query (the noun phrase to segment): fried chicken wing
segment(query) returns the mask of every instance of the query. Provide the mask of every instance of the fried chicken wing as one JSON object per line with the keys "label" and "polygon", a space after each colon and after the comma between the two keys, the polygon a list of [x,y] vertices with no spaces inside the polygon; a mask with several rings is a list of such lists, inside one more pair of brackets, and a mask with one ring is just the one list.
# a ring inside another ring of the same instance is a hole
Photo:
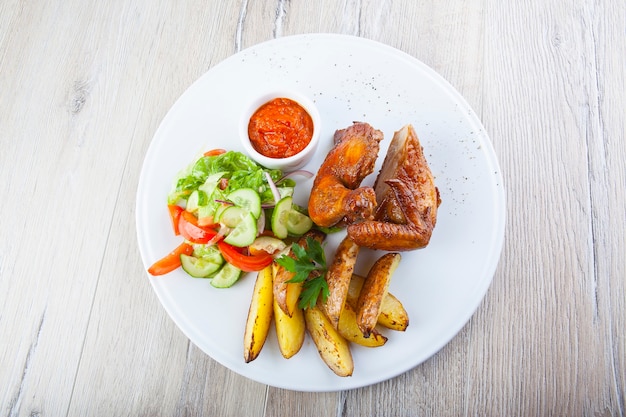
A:
{"label": "fried chicken wing", "polygon": [[428,244],[436,223],[438,206],[441,202],[438,190],[435,185],[433,176],[428,165],[418,138],[412,126],[408,125],[395,133],[374,186],[378,204],[373,220],[367,220],[349,225],[347,229],[348,236],[359,246],[390,251],[403,251],[423,248]]}
{"label": "fried chicken wing", "polygon": [[328,227],[339,223],[348,224],[365,220],[372,220],[376,205],[376,193],[372,187],[359,187],[363,179],[373,172],[379,149],[379,143],[383,138],[382,132],[373,128],[367,123],[355,122],[352,126],[335,132],[334,139],[334,146],[328,154],[319,169],[312,188],[308,206],[309,215],[316,225]]}

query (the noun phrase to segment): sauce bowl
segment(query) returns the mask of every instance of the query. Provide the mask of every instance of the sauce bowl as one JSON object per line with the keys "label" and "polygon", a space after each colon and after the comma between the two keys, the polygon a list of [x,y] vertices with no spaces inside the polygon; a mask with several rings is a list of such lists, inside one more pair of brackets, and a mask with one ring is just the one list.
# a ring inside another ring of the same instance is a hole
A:
{"label": "sauce bowl", "polygon": [[[257,96],[246,105],[240,119],[239,126],[239,136],[242,144],[248,156],[264,167],[272,169],[280,169],[286,172],[295,170],[306,164],[313,156],[318,146],[321,127],[321,120],[319,112],[314,102],[304,95],[298,92],[290,90],[274,90],[276,91],[266,92]],[[248,130],[251,118],[260,107],[269,102],[278,98],[285,98],[294,101],[304,109],[311,118],[313,125],[313,129],[311,138],[308,144],[300,151],[292,156],[284,157],[271,157],[262,154],[252,145]]]}

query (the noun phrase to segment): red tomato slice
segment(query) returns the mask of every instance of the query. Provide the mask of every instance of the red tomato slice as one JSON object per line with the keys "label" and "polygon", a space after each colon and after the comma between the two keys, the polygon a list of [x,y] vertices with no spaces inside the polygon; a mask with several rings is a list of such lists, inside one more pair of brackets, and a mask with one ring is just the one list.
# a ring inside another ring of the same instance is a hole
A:
{"label": "red tomato slice", "polygon": [[154,263],[148,270],[151,275],[156,276],[166,274],[176,269],[181,266],[180,259],[181,254],[191,255],[193,252],[193,247],[187,243],[184,242],[163,258]]}
{"label": "red tomato slice", "polygon": [[202,227],[198,225],[196,217],[191,212],[183,211],[180,216],[178,224],[180,234],[187,240],[193,243],[206,244],[214,237],[217,235],[217,231],[208,227]]}
{"label": "red tomato slice", "polygon": [[220,155],[226,152],[226,150],[225,149],[221,149],[217,148],[219,149],[214,149],[206,152],[202,155],[207,156],[215,156]]}
{"label": "red tomato slice", "polygon": [[273,258],[270,254],[258,255],[246,255],[242,253],[240,248],[236,248],[223,241],[219,241],[217,244],[224,258],[227,262],[240,269],[247,272],[259,271],[271,264],[273,262]]}
{"label": "red tomato slice", "polygon": [[175,235],[179,235],[180,234],[178,225],[181,214],[184,210],[183,208],[177,205],[168,205],[168,208],[173,228]]}

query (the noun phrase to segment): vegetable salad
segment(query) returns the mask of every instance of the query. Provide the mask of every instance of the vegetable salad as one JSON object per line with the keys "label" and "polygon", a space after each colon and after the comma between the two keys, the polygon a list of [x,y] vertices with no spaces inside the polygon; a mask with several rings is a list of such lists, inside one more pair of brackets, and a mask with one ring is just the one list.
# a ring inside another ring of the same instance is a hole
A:
{"label": "vegetable salad", "polygon": [[244,271],[258,271],[271,264],[276,256],[288,246],[284,239],[305,234],[314,225],[303,209],[294,204],[292,198],[296,184],[293,179],[285,176],[281,170],[264,168],[240,152],[217,149],[204,153],[179,173],[167,198],[167,204],[174,234],[183,238],[183,242],[170,253],[153,264],[148,270],[153,275],[162,275],[181,267],[191,276],[199,278],[210,278],[213,287],[229,287],[237,281]]}

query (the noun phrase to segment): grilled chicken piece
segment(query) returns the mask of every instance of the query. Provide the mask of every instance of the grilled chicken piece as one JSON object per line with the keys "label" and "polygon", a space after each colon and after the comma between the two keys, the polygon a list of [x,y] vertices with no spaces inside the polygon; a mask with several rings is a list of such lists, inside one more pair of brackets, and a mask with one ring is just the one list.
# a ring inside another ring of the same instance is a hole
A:
{"label": "grilled chicken piece", "polygon": [[348,236],[359,246],[390,251],[404,251],[422,248],[428,244],[436,222],[438,206],[441,202],[438,190],[435,185],[433,176],[426,161],[421,144],[412,126],[408,125],[395,133],[385,159],[374,186],[378,203],[374,220],[368,220],[349,225],[347,229]]}
{"label": "grilled chicken piece", "polygon": [[376,195],[372,187],[359,187],[363,179],[373,172],[379,149],[379,143],[383,138],[382,132],[373,128],[367,123],[355,122],[352,126],[335,132],[334,139],[334,146],[328,154],[319,169],[312,188],[308,206],[309,215],[316,225],[327,227],[339,224],[348,224],[365,220],[372,220],[376,205]]}

